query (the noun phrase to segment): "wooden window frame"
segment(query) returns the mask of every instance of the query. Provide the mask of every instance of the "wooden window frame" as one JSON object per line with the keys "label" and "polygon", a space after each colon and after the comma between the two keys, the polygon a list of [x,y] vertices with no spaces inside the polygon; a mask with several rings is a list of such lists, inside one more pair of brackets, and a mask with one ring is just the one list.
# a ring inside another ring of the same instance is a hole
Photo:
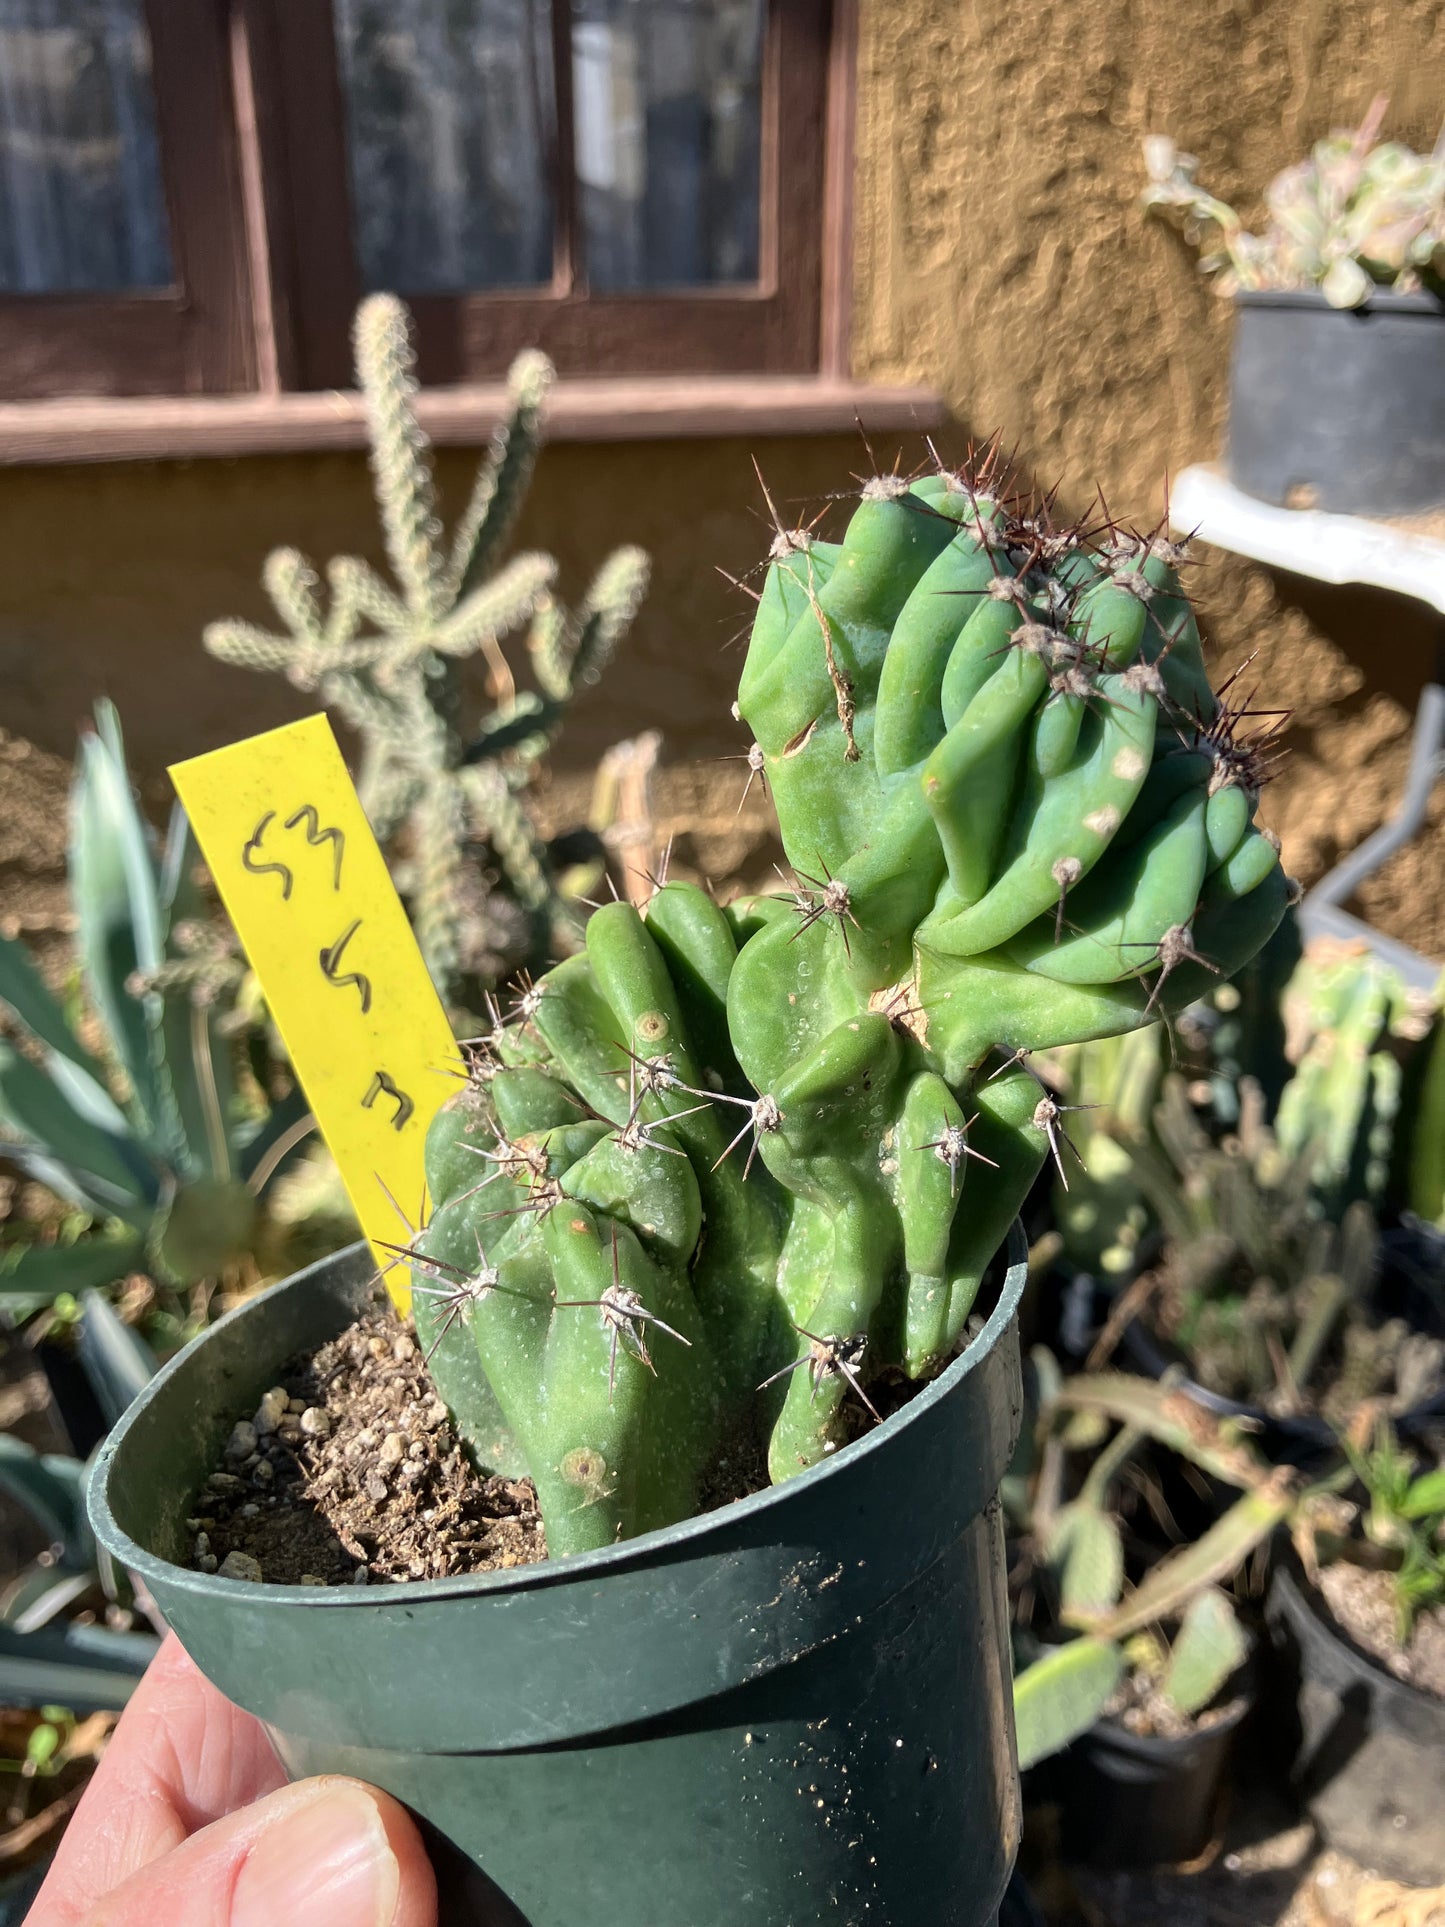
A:
{"label": "wooden window frame", "polygon": [[[350,387],[349,322],[361,289],[352,239],[342,89],[330,0],[144,0],[153,49],[159,135],[177,285],[151,294],[0,296],[0,358],[6,402],[60,396],[273,395]],[[551,160],[558,213],[552,284],[544,290],[406,296],[417,320],[422,378],[429,386],[494,382],[520,346],[542,346],[565,377],[842,377],[846,374],[851,145],[857,0],[770,0],[761,105],[759,280],[751,286],[593,294],[585,288],[571,152],[570,4],[554,0],[558,143]]]}
{"label": "wooden window frame", "polygon": [[254,339],[249,319],[242,195],[230,86],[230,59],[224,11],[197,0],[144,0],[150,37],[159,145],[175,283],[168,288],[133,292],[62,292],[0,296],[0,380],[6,400],[57,395],[175,395],[229,392],[256,387]]}

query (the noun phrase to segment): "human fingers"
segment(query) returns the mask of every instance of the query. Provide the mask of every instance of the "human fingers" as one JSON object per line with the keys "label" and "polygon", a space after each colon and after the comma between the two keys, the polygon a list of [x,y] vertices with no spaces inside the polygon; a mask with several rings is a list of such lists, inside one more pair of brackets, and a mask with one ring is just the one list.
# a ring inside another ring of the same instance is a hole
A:
{"label": "human fingers", "polygon": [[81,1916],[84,1927],[274,1927],[277,1922],[319,1923],[319,1927],[437,1927],[435,1880],[414,1822],[396,1800],[358,1781],[327,1775],[278,1789],[250,1806],[215,1821],[135,1873]]}
{"label": "human fingers", "polygon": [[259,1722],[235,1707],[203,1677],[174,1636],[169,1636],[134,1693],[68,1828],[30,1918],[31,1927],[69,1927],[86,1919],[93,1904],[139,1870],[218,1818],[246,1806],[285,1783],[285,1775]]}

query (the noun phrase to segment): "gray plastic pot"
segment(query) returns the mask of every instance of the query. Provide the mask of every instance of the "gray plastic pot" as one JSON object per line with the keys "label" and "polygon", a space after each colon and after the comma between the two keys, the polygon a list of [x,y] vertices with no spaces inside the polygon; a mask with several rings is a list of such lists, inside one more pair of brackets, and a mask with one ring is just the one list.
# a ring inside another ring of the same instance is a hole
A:
{"label": "gray plastic pot", "polygon": [[1271,1631],[1296,1683],[1300,1746],[1293,1775],[1324,1840],[1384,1876],[1411,1884],[1434,1886],[1445,1867],[1445,1701],[1395,1677],[1355,1645],[1336,1624],[1292,1554],[1286,1553],[1275,1570],[1266,1609]]}
{"label": "gray plastic pot", "polygon": [[1315,291],[1245,291],[1237,294],[1226,470],[1237,487],[1271,504],[1367,514],[1409,513],[1445,504],[1445,305],[1431,295],[1378,291],[1359,309],[1337,310]]}
{"label": "gray plastic pot", "polygon": [[290,1773],[355,1773],[398,1796],[422,1819],[440,1878],[446,1927],[981,1927],[994,1921],[1020,1834],[1002,1533],[996,1490],[1013,1451],[1022,1404],[1015,1316],[1027,1273],[1017,1226],[1000,1299],[981,1332],[942,1376],[868,1437],[786,1485],[594,1555],[469,1578],[342,1589],[295,1588],[222,1580],[182,1567],[186,1516],[237,1415],[250,1410],[286,1361],[337,1334],[367,1301],[371,1264],[361,1246],[311,1268],[223,1318],[162,1370],[103,1447],[90,1488],[97,1537],[144,1580],[195,1661],[227,1696],[265,1722]]}

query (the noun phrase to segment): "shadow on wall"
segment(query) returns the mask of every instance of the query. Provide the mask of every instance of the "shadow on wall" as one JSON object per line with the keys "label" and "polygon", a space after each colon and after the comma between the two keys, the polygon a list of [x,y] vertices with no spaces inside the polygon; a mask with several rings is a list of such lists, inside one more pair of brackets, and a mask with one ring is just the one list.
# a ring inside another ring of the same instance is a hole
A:
{"label": "shadow on wall", "polygon": [[[1253,630],[1260,656],[1254,670],[1262,705],[1289,705],[1295,713],[1286,739],[1288,758],[1277,784],[1267,792],[1261,813],[1281,835],[1290,865],[1309,882],[1330,868],[1394,812],[1405,780],[1415,713],[1423,686],[1445,673],[1445,624],[1421,603],[1364,585],[1331,586],[1280,572],[1251,570],[1259,591],[1273,596],[1273,613]],[[1445,903],[1439,886],[1441,833],[1445,826],[1445,786],[1438,785],[1427,820],[1417,837],[1360,887],[1354,908],[1369,921],[1436,957],[1445,957]]]}

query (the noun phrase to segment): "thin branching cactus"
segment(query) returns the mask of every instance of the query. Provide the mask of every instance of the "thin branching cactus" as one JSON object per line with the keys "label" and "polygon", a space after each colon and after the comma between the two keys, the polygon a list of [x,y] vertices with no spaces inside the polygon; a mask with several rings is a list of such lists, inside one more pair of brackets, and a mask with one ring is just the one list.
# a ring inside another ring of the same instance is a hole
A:
{"label": "thin branching cactus", "polygon": [[[461,980],[495,981],[504,963],[573,947],[577,923],[521,799],[579,690],[597,681],[635,614],[647,586],[648,560],[637,548],[621,547],[602,565],[578,610],[567,610],[553,593],[557,564],[539,552],[500,561],[534,467],[553,367],[538,351],[520,354],[508,375],[510,403],[449,543],[439,521],[431,448],[417,418],[415,360],[409,316],[398,298],[379,293],[361,303],[353,330],[357,376],[366,407],[376,496],[395,586],[357,557],[337,557],[327,566],[328,598],[310,562],[295,549],[275,550],[265,563],[264,584],[288,633],[283,637],[237,619],[214,623],[204,633],[211,654],[238,666],[282,673],[297,688],[320,695],[362,738],[359,793],[380,840],[396,838],[404,860],[399,870],[423,953],[442,993],[454,995]],[[463,664],[478,655],[487,663],[494,708],[476,724],[464,724]],[[518,690],[500,642],[524,624],[536,691]],[[505,882],[505,900],[486,888],[484,864],[493,864]]]}
{"label": "thin branching cactus", "polygon": [[1273,840],[1252,822],[1271,723],[1221,705],[1210,688],[1176,550],[1161,534],[1056,527],[1046,506],[1013,500],[987,460],[967,473],[869,479],[839,545],[777,525],[737,704],[756,741],[748,778],[767,782],[791,871],[781,892],[719,907],[701,888],[670,882],[644,908],[612,902],[589,919],[585,949],[547,974],[473,1047],[466,1082],[433,1124],[428,1153],[431,1222],[402,1253],[416,1283],[417,1320],[442,1392],[483,1461],[504,1419],[536,1482],[552,1555],[565,1555],[689,1516],[720,1461],[756,1438],[777,1481],[815,1464],[875,1422],[893,1386],[937,1374],[965,1340],[983,1276],[1046,1156],[1066,1157],[1065,1118],[1028,1067],[1031,1052],[1130,1030],[1175,1010],[1245,961],[1276,926],[1291,893]]}

